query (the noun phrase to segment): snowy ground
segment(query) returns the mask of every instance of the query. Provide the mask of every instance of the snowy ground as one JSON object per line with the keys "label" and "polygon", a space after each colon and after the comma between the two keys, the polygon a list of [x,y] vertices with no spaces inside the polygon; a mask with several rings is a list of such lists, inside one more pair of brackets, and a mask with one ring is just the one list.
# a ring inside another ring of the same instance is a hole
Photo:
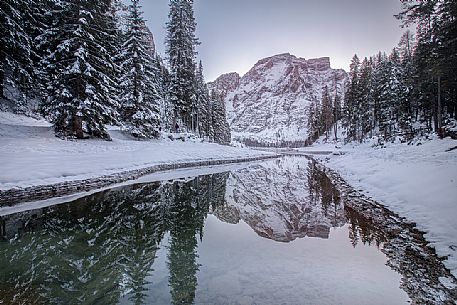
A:
{"label": "snowy ground", "polygon": [[452,273],[457,277],[457,149],[447,151],[457,146],[457,141],[449,139],[434,139],[429,141],[423,141],[422,145],[388,144],[386,148],[373,148],[369,143],[354,146],[346,145],[339,149],[335,149],[335,145],[325,144],[317,144],[309,150],[320,151],[328,150],[339,151],[345,151],[344,155],[331,155],[318,158],[326,160],[325,164],[338,172],[354,187],[365,192],[369,196],[410,220],[417,223],[418,228],[426,232],[426,238],[436,249],[439,256],[449,256],[445,263]]}
{"label": "snowy ground", "polygon": [[272,154],[267,152],[263,152],[242,148],[237,148],[208,143],[173,141],[166,139],[151,141],[136,141],[115,130],[109,131],[114,141],[110,142],[98,140],[65,141],[55,137],[49,123],[31,118],[4,112],[0,112],[0,190],[56,183],[68,181],[92,178],[124,171],[144,168],[159,164],[218,159],[237,159]]}

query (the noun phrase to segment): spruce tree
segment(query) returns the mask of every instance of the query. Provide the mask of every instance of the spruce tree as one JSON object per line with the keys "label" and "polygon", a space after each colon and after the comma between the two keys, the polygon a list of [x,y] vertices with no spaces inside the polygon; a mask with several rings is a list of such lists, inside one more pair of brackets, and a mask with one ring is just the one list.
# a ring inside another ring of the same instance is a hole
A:
{"label": "spruce tree", "polygon": [[371,113],[372,107],[369,107],[374,104],[372,100],[372,63],[365,57],[361,64],[361,68],[358,86],[358,90],[360,95],[360,98],[357,104],[356,113],[358,124],[358,140],[361,141],[368,133],[373,127],[370,120],[372,116]]}
{"label": "spruce tree", "polygon": [[413,109],[416,105],[415,100],[413,97],[414,80],[413,75],[414,68],[413,63],[413,57],[415,44],[414,43],[414,36],[408,29],[402,36],[399,45],[399,50],[401,58],[401,63],[403,74],[401,75],[404,88],[404,91],[402,95],[402,99],[400,101],[400,121],[399,123],[403,131],[407,132],[411,137],[413,131],[412,127],[412,123],[414,119]]}
{"label": "spruce tree", "polygon": [[321,121],[320,125],[323,127],[322,130],[326,137],[327,141],[328,139],[329,132],[332,124],[333,115],[331,98],[327,86],[325,86],[323,90],[321,103],[322,107],[321,114]]}
{"label": "spruce tree", "polygon": [[334,140],[338,142],[338,125],[341,118],[341,108],[342,108],[340,95],[338,91],[335,91],[335,93],[332,103],[333,101],[332,108],[333,113],[333,118],[332,122],[333,124]]}
{"label": "spruce tree", "polygon": [[358,120],[357,113],[357,109],[360,98],[359,85],[360,61],[357,55],[354,55],[351,62],[349,75],[350,79],[350,84],[345,95],[344,110],[344,125],[347,130],[347,140],[352,141],[357,139],[357,127]]}
{"label": "spruce tree", "polygon": [[173,105],[169,102],[169,95],[170,77],[169,72],[160,56],[157,53],[154,60],[156,73],[157,85],[157,92],[160,99],[160,108],[161,126],[163,130],[170,131],[172,130],[173,122],[173,117],[174,109]]}
{"label": "spruce tree", "polygon": [[178,121],[183,125],[184,129],[190,129],[192,126],[192,110],[196,103],[197,95],[195,85],[196,83],[195,78],[196,64],[195,60],[196,54],[196,47],[198,40],[195,35],[196,25],[193,10],[193,0],[170,0],[170,5],[169,20],[167,23],[167,29],[166,44],[170,70],[170,80],[169,95],[170,103],[174,106],[173,123],[173,129]]}
{"label": "spruce tree", "polygon": [[35,75],[36,79],[35,85],[36,85],[41,94],[42,100],[45,100],[47,95],[47,89],[50,80],[53,76],[48,74],[49,70],[49,64],[48,60],[51,53],[55,51],[56,46],[54,38],[57,34],[57,29],[54,25],[56,13],[56,3],[52,0],[33,0],[33,9],[37,26],[35,28],[35,34],[32,45],[33,49],[32,55],[35,55],[32,58],[36,73]]}
{"label": "spruce tree", "polygon": [[436,132],[441,126],[443,117],[447,115],[457,117],[457,56],[455,51],[457,47],[457,6],[454,0],[445,0],[441,1],[423,1],[419,2],[409,1],[402,1],[402,11],[396,16],[407,25],[416,25],[417,46],[413,56],[414,67],[413,74],[415,81],[413,95],[420,100],[419,106],[430,129],[432,118]]}
{"label": "spruce tree", "polygon": [[[33,44],[31,32],[34,26],[34,20],[32,4],[31,0],[2,0],[0,3],[0,98],[6,98],[6,88],[12,89],[14,88],[24,94],[31,88],[34,78],[34,71],[32,59]],[[24,106],[16,104],[12,106],[18,110]],[[15,103],[22,103],[24,99],[13,102]],[[16,91],[13,95],[17,95]]]}
{"label": "spruce tree", "polygon": [[311,102],[307,108],[307,139],[306,144],[310,145],[319,138],[320,134],[320,125],[321,121],[320,120],[321,114],[319,106],[319,102],[312,101]]}
{"label": "spruce tree", "polygon": [[160,119],[160,101],[156,86],[158,81],[156,67],[154,59],[148,51],[147,45],[145,40],[148,34],[145,30],[144,23],[138,0],[132,0],[129,10],[129,15],[127,18],[127,31],[124,36],[125,41],[122,46],[121,56],[121,72],[122,74],[120,87],[121,89],[120,101],[121,105],[121,117],[126,126],[129,133],[138,138],[146,138],[157,137],[159,133]]}
{"label": "spruce tree", "polygon": [[115,66],[112,60],[113,56],[107,43],[114,40],[111,36],[111,29],[106,28],[108,23],[106,19],[110,11],[110,0],[97,1],[81,0],[74,1],[65,0],[56,2],[53,14],[54,19],[50,31],[55,34],[48,42],[49,55],[45,59],[49,84],[48,88],[49,94],[47,99],[43,106],[42,111],[53,123],[57,136],[83,138],[87,136],[100,137],[109,141],[110,137],[105,128],[104,124],[111,122],[118,117],[117,111],[118,103],[113,99]]}
{"label": "spruce tree", "polygon": [[230,143],[231,139],[231,134],[229,125],[226,118],[226,111],[224,101],[221,95],[216,92],[216,90],[211,90],[211,105],[212,123],[211,123],[213,130],[213,137],[215,142],[221,144],[226,144]]}
{"label": "spruce tree", "polygon": [[203,68],[201,60],[199,66],[196,73],[196,91],[197,95],[196,108],[197,112],[196,118],[197,122],[195,124],[197,125],[200,136],[210,138],[212,134],[211,109],[211,105],[210,100],[209,91],[205,82],[203,74]]}

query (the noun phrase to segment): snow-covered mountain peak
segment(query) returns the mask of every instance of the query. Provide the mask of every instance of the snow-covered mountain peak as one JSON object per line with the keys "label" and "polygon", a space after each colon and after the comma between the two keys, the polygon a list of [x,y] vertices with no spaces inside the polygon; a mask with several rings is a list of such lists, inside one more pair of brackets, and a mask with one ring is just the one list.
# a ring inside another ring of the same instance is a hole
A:
{"label": "snow-covered mountain peak", "polygon": [[240,83],[240,79],[241,79],[240,75],[236,72],[232,72],[230,73],[224,74],[218,77],[214,82],[208,83],[209,89],[212,90],[216,90],[225,97],[230,92],[232,92],[237,89]]}
{"label": "snow-covered mountain peak", "polygon": [[210,88],[216,89],[224,94],[229,121],[232,131],[233,139],[253,145],[273,145],[292,146],[303,145],[307,137],[307,118],[306,114],[307,108],[312,101],[320,101],[322,94],[322,88],[327,87],[333,97],[336,91],[341,96],[344,91],[344,84],[347,78],[345,70],[332,69],[330,65],[330,57],[325,57],[307,60],[287,53],[261,59],[239,81],[234,74],[223,75],[214,82],[209,84]]}

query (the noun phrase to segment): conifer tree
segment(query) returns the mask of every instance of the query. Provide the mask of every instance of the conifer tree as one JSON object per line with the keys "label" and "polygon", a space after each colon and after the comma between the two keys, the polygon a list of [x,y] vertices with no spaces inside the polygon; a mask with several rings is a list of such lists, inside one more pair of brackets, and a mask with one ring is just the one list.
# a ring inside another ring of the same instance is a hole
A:
{"label": "conifer tree", "polygon": [[170,0],[170,6],[169,19],[167,26],[166,46],[170,69],[170,80],[169,95],[170,103],[174,104],[173,125],[173,129],[177,121],[181,121],[184,127],[188,129],[192,127],[192,114],[193,106],[195,106],[197,97],[195,85],[196,83],[195,78],[196,64],[195,59],[198,40],[195,35],[196,25],[193,10],[193,0]]}
{"label": "conifer tree", "polygon": [[356,140],[357,134],[357,125],[358,119],[356,110],[360,99],[359,84],[360,61],[357,55],[354,55],[351,62],[349,75],[350,79],[350,84],[345,95],[344,110],[344,125],[347,130],[347,140],[350,141]]}
{"label": "conifer tree", "polygon": [[43,113],[50,119],[53,124],[57,135],[66,137],[71,136],[78,138],[83,138],[87,135],[107,139],[111,139],[104,126],[105,123],[112,122],[118,117],[117,110],[118,105],[112,94],[114,90],[114,75],[115,67],[107,43],[113,40],[110,30],[106,28],[107,24],[106,18],[110,12],[110,0],[97,1],[81,0],[73,1],[64,0],[56,2],[53,14],[53,21],[50,31],[54,34],[48,42],[49,55],[44,59],[47,69],[46,73],[49,81],[48,90],[48,97],[42,108]]}
{"label": "conifer tree", "polygon": [[215,143],[226,144],[230,143],[231,137],[230,128],[228,123],[226,119],[226,111],[224,101],[221,95],[216,92],[216,90],[212,90],[211,95],[211,105],[212,123],[211,123],[213,130],[213,136]]}
{"label": "conifer tree", "polygon": [[308,144],[311,144],[318,139],[321,133],[321,111],[319,103],[316,101],[311,101],[307,109],[307,121],[308,135],[307,133],[308,139]]}
{"label": "conifer tree", "polygon": [[419,2],[409,1],[402,1],[402,11],[396,16],[407,25],[416,25],[417,46],[413,56],[414,65],[413,76],[416,80],[413,88],[415,97],[420,100],[419,107],[423,109],[423,114],[429,128],[433,117],[435,132],[441,127],[443,117],[447,115],[457,118],[457,56],[455,51],[457,47],[457,6],[454,0],[445,0],[441,1],[423,1]]}
{"label": "conifer tree", "polygon": [[57,14],[56,5],[53,0],[33,0],[33,9],[37,26],[35,28],[35,35],[33,38],[33,53],[34,57],[32,58],[36,73],[35,75],[36,79],[35,84],[40,92],[43,100],[46,100],[47,93],[47,88],[49,84],[49,80],[54,76],[48,74],[49,70],[47,58],[49,60],[50,54],[56,49],[56,41],[54,38],[57,34],[58,28],[54,27],[55,17]]}
{"label": "conifer tree", "polygon": [[321,124],[319,125],[323,126],[323,133],[325,133],[326,139],[327,141],[329,136],[329,133],[333,119],[333,115],[331,98],[327,86],[325,86],[322,95],[322,99],[321,103],[322,107],[321,114]]}
{"label": "conifer tree", "polygon": [[163,130],[171,131],[173,129],[172,124],[173,120],[174,106],[170,102],[169,97],[170,77],[169,72],[160,56],[157,53],[154,60],[156,73],[157,87],[156,85],[158,95],[160,100],[160,106],[161,126]]}
{"label": "conifer tree", "polygon": [[121,90],[120,100],[121,106],[121,117],[126,126],[129,133],[138,138],[146,138],[157,137],[159,133],[160,119],[160,98],[157,91],[157,85],[158,81],[157,76],[158,72],[153,58],[148,51],[145,39],[147,34],[144,27],[144,20],[137,0],[132,0],[129,10],[129,15],[127,18],[127,31],[124,36],[124,41],[120,57],[122,78],[120,86]]}
{"label": "conifer tree", "polygon": [[358,130],[357,133],[359,142],[363,139],[373,127],[370,120],[372,116],[371,113],[372,107],[369,107],[373,104],[372,97],[372,63],[365,57],[361,64],[361,68],[359,80],[358,89],[360,95],[360,99],[357,104],[356,112]]}
{"label": "conifer tree", "polygon": [[[413,74],[414,69],[413,62],[414,49],[415,45],[414,40],[414,36],[408,29],[402,36],[398,47],[401,59],[401,66],[403,73],[401,76],[404,90],[400,104],[400,124],[402,129],[407,132],[411,134],[413,131],[412,126],[412,122],[414,118],[413,109],[417,105],[413,96],[414,81]],[[417,115],[415,119],[417,120]]]}
{"label": "conifer tree", "polygon": [[197,102],[196,100],[197,108],[196,106],[197,111],[195,119],[196,119],[196,123],[195,123],[198,127],[199,135],[203,137],[209,137],[213,134],[212,130],[211,113],[211,105],[210,100],[209,91],[205,82],[203,74],[203,68],[201,60],[199,66],[196,73],[196,84]]}
{"label": "conifer tree", "polygon": [[335,93],[332,107],[333,113],[333,125],[334,137],[335,141],[338,141],[338,122],[340,121],[341,117],[341,98],[338,92],[336,90]]}
{"label": "conifer tree", "polygon": [[[30,90],[34,77],[34,71],[32,59],[33,43],[31,30],[33,30],[34,22],[32,13],[33,9],[31,0],[2,0],[0,3],[0,98],[6,98],[5,88],[15,88],[23,93]],[[14,108],[21,108],[21,105],[16,104]],[[21,103],[23,100],[15,101]]]}

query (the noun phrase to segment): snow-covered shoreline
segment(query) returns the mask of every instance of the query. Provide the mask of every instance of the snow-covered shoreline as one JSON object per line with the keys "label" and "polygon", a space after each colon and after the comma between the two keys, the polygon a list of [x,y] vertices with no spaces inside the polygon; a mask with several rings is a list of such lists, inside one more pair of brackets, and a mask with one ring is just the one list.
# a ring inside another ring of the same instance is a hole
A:
{"label": "snow-covered shoreline", "polygon": [[457,277],[457,149],[451,150],[457,146],[457,141],[449,139],[434,139],[425,141],[419,145],[389,144],[384,148],[374,148],[369,143],[358,145],[346,145],[337,150],[333,144],[318,144],[308,149],[299,149],[303,152],[310,151],[344,151],[344,154],[335,153],[331,155],[317,157],[328,167],[334,170],[346,180],[349,184],[408,220],[417,224],[418,228],[426,233],[425,237],[436,250],[438,255],[449,258],[443,262]]}
{"label": "snow-covered shoreline", "polygon": [[[256,160],[277,156],[274,152],[224,146],[210,143],[173,141],[166,139],[151,141],[135,141],[115,130],[111,130],[112,142],[96,140],[66,141],[56,138],[47,122],[0,111],[0,194],[14,189],[25,192],[29,190],[46,192],[60,186],[67,190],[64,194],[116,184],[158,171],[176,168],[222,164]],[[436,248],[438,255],[449,258],[444,263],[457,276],[457,148],[457,141],[449,139],[424,141],[421,145],[389,144],[384,148],[374,148],[368,143],[354,146],[346,145],[336,150],[334,144],[318,144],[312,147],[298,150],[299,152],[344,151],[343,156],[338,153],[318,157],[330,168],[337,171],[348,183],[400,215],[417,224],[418,228],[426,233],[427,240]]]}
{"label": "snow-covered shoreline", "polygon": [[276,155],[272,153],[208,143],[164,139],[151,141],[135,141],[115,129],[110,132],[113,139],[111,142],[96,140],[65,141],[55,137],[50,126],[47,122],[0,111],[0,191],[29,188],[67,183],[74,181],[85,181],[118,175],[125,176],[143,172],[148,174],[159,169],[166,170],[177,168],[189,167],[257,160],[261,158],[266,158]]}

